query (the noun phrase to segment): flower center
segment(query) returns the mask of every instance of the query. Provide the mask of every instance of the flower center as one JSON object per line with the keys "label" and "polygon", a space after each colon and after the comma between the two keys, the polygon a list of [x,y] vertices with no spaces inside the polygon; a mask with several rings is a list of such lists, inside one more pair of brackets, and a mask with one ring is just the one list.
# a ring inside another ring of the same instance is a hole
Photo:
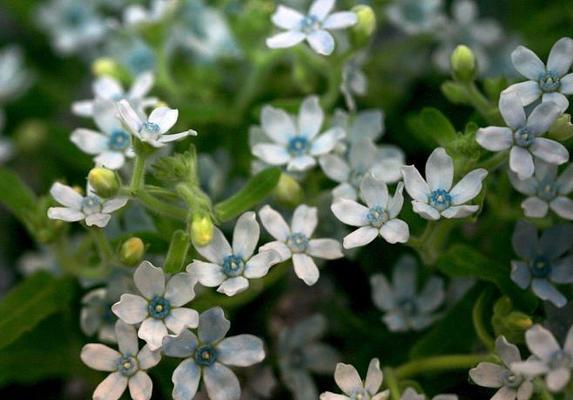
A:
{"label": "flower center", "polygon": [[244,260],[240,257],[236,255],[230,255],[225,257],[223,263],[223,271],[227,276],[231,277],[235,277],[241,275],[244,270],[245,266]]}
{"label": "flower center", "polygon": [[108,147],[112,150],[119,151],[123,151],[129,146],[130,142],[130,137],[128,133],[122,130],[115,130],[110,134],[108,141]]}
{"label": "flower center", "polygon": [[564,368],[569,369],[573,367],[573,357],[564,350],[559,350],[551,356],[550,365],[552,371],[557,369]]}
{"label": "flower center", "polygon": [[523,378],[517,375],[516,375],[509,370],[506,370],[501,378],[502,381],[504,386],[507,386],[511,388],[516,388],[520,386],[523,380]]}
{"label": "flower center", "polygon": [[527,147],[531,145],[534,141],[535,137],[535,135],[530,132],[526,127],[525,127],[518,129],[514,134],[514,139],[516,144],[521,147]]}
{"label": "flower center", "polygon": [[429,199],[430,204],[435,208],[440,211],[442,211],[450,207],[452,199],[450,194],[446,191],[442,189],[437,189],[430,194]]}
{"label": "flower center", "polygon": [[350,174],[349,181],[350,184],[356,188],[359,188],[363,178],[364,178],[365,172],[362,170],[352,170]]}
{"label": "flower center", "polygon": [[290,138],[288,143],[288,147],[287,149],[289,153],[293,156],[299,156],[303,155],[307,152],[309,147],[309,143],[307,138],[303,136],[295,136]]}
{"label": "flower center", "polygon": [[553,200],[556,197],[557,193],[557,189],[556,184],[552,181],[542,181],[538,187],[537,193],[538,197],[542,199],[542,200],[549,201]]}
{"label": "flower center", "polygon": [[76,28],[80,27],[86,22],[87,18],[85,11],[82,7],[77,6],[73,6],[67,8],[64,12],[63,17],[66,23],[70,26]]}
{"label": "flower center", "polygon": [[130,355],[122,355],[117,363],[117,371],[124,376],[127,377],[133,376],[139,369],[138,362],[136,358]]}
{"label": "flower center", "polygon": [[217,351],[213,346],[209,345],[204,345],[197,348],[195,352],[195,361],[198,365],[207,367],[213,364],[217,359],[218,355]]}
{"label": "flower center", "polygon": [[143,123],[143,129],[147,132],[155,136],[156,136],[159,134],[160,130],[160,128],[158,124],[147,121]]}
{"label": "flower center", "polygon": [[320,22],[318,18],[316,16],[312,15],[306,15],[300,24],[300,30],[305,33],[310,33],[320,28]]}
{"label": "flower center", "polygon": [[418,308],[415,301],[410,298],[406,298],[399,301],[398,305],[404,314],[408,316],[412,316],[418,313]]}
{"label": "flower center", "polygon": [[84,214],[88,215],[101,212],[102,206],[102,202],[97,196],[89,195],[82,199],[81,205],[81,209]]}
{"label": "flower center", "polygon": [[297,349],[292,351],[289,358],[289,365],[293,368],[298,369],[305,368],[306,364],[306,357],[303,350],[299,349]]}
{"label": "flower center", "polygon": [[557,91],[560,87],[560,77],[556,74],[550,71],[548,71],[540,78],[539,82],[539,86],[543,92],[549,93]]}
{"label": "flower center", "polygon": [[360,389],[355,389],[351,394],[350,398],[353,400],[369,400],[372,398],[371,397],[367,390],[362,388],[358,388]]}
{"label": "flower center", "polygon": [[382,207],[378,206],[373,206],[375,207],[370,208],[366,217],[369,223],[374,227],[378,228],[382,226],[388,219],[388,215],[387,213]]}
{"label": "flower center", "polygon": [[167,317],[170,313],[171,307],[170,302],[164,298],[159,296],[155,296],[148,304],[148,312],[151,317],[155,319],[163,319]]}
{"label": "flower center", "polygon": [[533,277],[538,278],[545,278],[551,273],[552,267],[550,262],[547,258],[542,256],[535,257],[530,263],[530,270]]}
{"label": "flower center", "polygon": [[301,253],[306,251],[308,247],[309,240],[305,234],[299,233],[292,233],[287,237],[286,243],[290,250],[294,253]]}

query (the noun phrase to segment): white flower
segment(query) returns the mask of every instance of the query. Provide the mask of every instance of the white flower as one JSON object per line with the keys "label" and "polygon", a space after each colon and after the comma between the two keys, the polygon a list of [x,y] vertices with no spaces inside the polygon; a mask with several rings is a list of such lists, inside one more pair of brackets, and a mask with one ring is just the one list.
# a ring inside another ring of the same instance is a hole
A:
{"label": "white flower", "polygon": [[276,240],[261,247],[262,250],[275,250],[281,257],[281,262],[292,258],[295,274],[308,285],[314,285],[319,278],[319,271],[312,257],[330,260],[343,257],[340,243],[333,239],[311,239],[318,223],[316,207],[309,207],[305,205],[300,205],[295,209],[290,228],[279,212],[266,205],[259,212],[259,216],[264,227]]}
{"label": "white flower", "polygon": [[196,282],[192,276],[186,272],[178,273],[167,279],[162,269],[154,266],[149,261],[143,261],[136,270],[134,274],[134,282],[142,296],[131,294],[123,294],[118,302],[112,306],[113,313],[126,323],[133,325],[141,323],[137,335],[146,342],[153,351],[161,347],[163,339],[170,332],[177,335],[187,328],[196,328],[198,323],[198,314],[195,310],[182,307],[195,297],[194,287]]}
{"label": "white flower", "polygon": [[131,159],[135,155],[131,143],[131,135],[124,129],[122,124],[118,117],[116,108],[113,103],[106,101],[95,101],[93,107],[93,118],[100,131],[82,128],[76,129],[72,132],[71,141],[87,154],[94,155],[94,162],[99,166],[114,170],[120,169],[124,165],[126,157]]}
{"label": "white flower", "polygon": [[4,103],[8,100],[16,97],[29,87],[32,81],[29,71],[23,66],[23,58],[21,50],[17,47],[8,47],[0,50],[0,102]]}
{"label": "white flower", "polygon": [[511,182],[515,189],[529,197],[520,204],[526,216],[534,218],[542,218],[546,216],[549,209],[553,210],[559,217],[569,220],[573,220],[573,201],[568,196],[573,190],[573,165],[569,165],[558,178],[557,173],[558,167],[554,165],[546,163],[539,159],[534,159],[535,172],[533,177],[522,180],[514,173],[509,174]]}
{"label": "white flower", "polygon": [[205,246],[195,245],[196,250],[209,262],[195,260],[187,266],[187,271],[193,275],[203,285],[209,287],[218,287],[217,291],[228,296],[232,296],[245,290],[249,287],[249,279],[255,279],[264,277],[272,266],[280,261],[279,254],[273,251],[261,251],[257,254],[253,255],[257,246],[260,235],[260,228],[254,212],[246,212],[239,217],[234,229],[232,247],[219,229],[214,226],[213,238],[209,244]]}
{"label": "white flower", "polygon": [[453,159],[449,156],[443,148],[436,148],[427,160],[425,174],[427,182],[421,176],[418,170],[413,166],[407,166],[402,168],[403,177],[406,190],[412,199],[413,210],[425,219],[432,220],[437,220],[443,217],[448,218],[464,218],[477,211],[479,207],[475,205],[463,205],[478,195],[482,188],[482,182],[487,175],[487,171],[481,168],[471,171],[465,176],[452,188],[454,173]]}
{"label": "white flower", "polygon": [[499,109],[508,127],[494,127],[480,128],[476,134],[476,140],[485,149],[496,152],[510,150],[509,168],[522,179],[531,177],[534,172],[533,155],[551,164],[559,165],[568,161],[569,153],[563,145],[555,141],[541,137],[557,119],[561,113],[557,105],[552,102],[545,102],[540,104],[527,116],[521,102],[515,93],[509,92],[500,96]]}
{"label": "white flower", "polygon": [[140,4],[131,4],[124,9],[123,16],[124,25],[131,26],[153,23],[161,21],[168,13],[174,10],[177,5],[177,0],[153,0],[148,10]]}
{"label": "white flower", "polygon": [[387,278],[382,274],[373,275],[370,280],[372,291],[373,303],[385,313],[382,319],[391,332],[404,332],[412,330],[418,331],[427,328],[440,316],[434,312],[443,304],[445,298],[444,283],[442,279],[436,276],[431,276],[420,291],[417,290],[417,262],[410,254],[401,257],[394,268],[392,284],[388,282]]}
{"label": "white flower", "polygon": [[129,199],[125,197],[118,197],[110,199],[102,199],[96,195],[88,188],[88,193],[85,197],[80,194],[70,187],[56,182],[51,186],[50,193],[54,199],[65,207],[50,207],[48,210],[48,218],[72,222],[85,220],[85,223],[89,226],[96,226],[102,228],[106,226],[111,218],[111,213],[123,207]]}
{"label": "white flower", "polygon": [[143,114],[145,108],[154,105],[158,100],[153,97],[146,97],[154,84],[154,77],[151,71],[137,75],[129,91],[125,91],[119,82],[114,78],[107,76],[103,76],[96,79],[92,85],[92,89],[95,99],[78,101],[72,104],[72,110],[74,114],[85,117],[94,117],[95,111],[95,104],[104,100],[115,103],[123,99],[128,100],[130,104],[138,113]]}
{"label": "white flower", "polygon": [[[365,139],[370,139],[375,142],[384,135],[385,131],[384,120],[385,116],[383,110],[372,109],[361,111],[352,115],[342,110],[337,109],[333,117],[332,126],[342,128],[346,134],[342,144],[352,144]],[[346,152],[346,147],[340,146],[340,152]],[[339,148],[336,149],[338,153]]]}
{"label": "white flower", "polygon": [[383,381],[383,374],[380,368],[379,360],[375,358],[370,361],[365,381],[363,382],[356,369],[352,365],[340,363],[337,364],[334,377],[336,382],[345,395],[339,395],[329,392],[322,393],[319,400],[348,400],[359,399],[384,400],[388,398],[390,393],[388,389],[379,393],[378,392]]}
{"label": "white flower", "polygon": [[516,70],[530,80],[509,86],[504,92],[517,94],[525,107],[541,97],[543,102],[554,102],[562,113],[567,109],[570,103],[565,96],[573,94],[573,73],[568,73],[573,63],[573,42],[571,38],[564,37],[557,41],[552,48],[546,66],[536,54],[526,47],[519,46],[510,54]]}
{"label": "white flower", "polygon": [[196,136],[197,132],[193,130],[189,130],[174,134],[166,134],[173,126],[176,122],[178,118],[178,110],[165,107],[159,107],[153,110],[145,122],[141,117],[137,114],[127,100],[121,100],[118,104],[119,115],[123,122],[133,135],[143,142],[145,142],[156,148],[163,147],[168,143],[177,140],[190,136]]}
{"label": "white flower", "polygon": [[393,25],[407,33],[413,35],[435,31],[439,27],[443,26],[446,21],[443,8],[443,0],[426,0],[422,1],[416,0],[394,0],[386,9],[386,14],[389,20]]}
{"label": "white flower", "polygon": [[119,352],[102,344],[88,344],[83,347],[80,356],[83,362],[91,368],[112,373],[97,386],[93,395],[94,400],[118,400],[128,386],[132,400],[147,400],[151,399],[153,383],[146,371],[159,363],[161,357],[160,352],[153,352],[148,345],[139,350],[137,335],[134,327],[128,325],[122,321],[116,321],[115,330],[118,344]]}
{"label": "white flower", "polygon": [[297,122],[285,111],[269,106],[264,107],[261,113],[261,121],[263,132],[275,143],[258,143],[253,146],[252,153],[265,162],[271,165],[287,165],[287,171],[305,171],[317,165],[315,157],[330,153],[344,136],[344,131],[340,128],[334,127],[319,135],[324,119],[324,113],[320,106],[318,97],[312,96],[306,98],[303,102],[300,109]]}
{"label": "white flower", "polygon": [[282,48],[291,47],[300,43],[306,39],[313,50],[319,54],[326,55],[330,55],[334,50],[335,44],[334,39],[328,30],[335,30],[347,28],[357,23],[357,16],[352,12],[338,12],[331,14],[330,13],[334,6],[336,0],[315,0],[312,4],[306,17],[294,9],[280,5],[272,17],[272,21],[277,27],[287,30],[267,39],[266,43],[269,48]]}
{"label": "white flower", "polygon": [[522,361],[519,349],[513,344],[508,343],[505,337],[501,336],[496,339],[495,345],[497,354],[503,363],[503,365],[496,364],[489,362],[480,362],[477,367],[470,370],[469,374],[472,380],[479,386],[493,388],[500,388],[491,399],[508,400],[527,400],[533,395],[533,385],[531,381],[528,377],[512,372],[510,369],[513,364]]}
{"label": "white flower", "polygon": [[573,368],[573,326],[569,330],[563,348],[561,348],[559,344],[551,332],[540,325],[535,325],[525,333],[526,344],[534,356],[525,361],[513,363],[511,368],[515,373],[519,373],[533,377],[543,375],[548,389],[553,393],[561,392],[567,385],[570,381]]}
{"label": "white flower", "polygon": [[353,200],[342,198],[335,199],[331,207],[332,212],[339,220],[348,225],[360,227],[344,238],[343,245],[345,249],[363,246],[371,242],[379,235],[389,243],[406,243],[409,238],[409,227],[404,221],[396,218],[402,209],[404,199],[402,194],[403,188],[402,182],[398,183],[394,197],[389,196],[388,189],[383,180],[375,178],[372,174],[368,174],[363,179],[360,186],[361,197],[367,205],[365,206]]}
{"label": "white flower", "polygon": [[262,340],[252,335],[245,334],[224,338],[230,328],[230,322],[225,317],[223,310],[219,306],[203,312],[199,318],[198,337],[186,329],[177,337],[168,336],[163,341],[163,351],[165,355],[184,359],[174,371],[172,378],[174,385],[172,395],[175,400],[190,400],[194,399],[202,376],[210,400],[239,400],[241,393],[239,381],[229,366],[247,367],[260,362],[266,357]]}

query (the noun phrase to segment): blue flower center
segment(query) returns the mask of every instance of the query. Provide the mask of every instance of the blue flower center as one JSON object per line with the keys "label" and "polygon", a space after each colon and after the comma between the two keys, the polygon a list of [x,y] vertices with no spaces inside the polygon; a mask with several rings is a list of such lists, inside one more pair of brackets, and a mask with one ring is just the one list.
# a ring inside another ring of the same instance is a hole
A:
{"label": "blue flower center", "polygon": [[147,121],[143,123],[143,129],[149,133],[156,135],[160,132],[160,128],[158,124],[151,122]]}
{"label": "blue flower center", "polygon": [[154,57],[153,52],[146,48],[141,48],[133,50],[127,57],[127,61],[128,68],[136,73],[142,73],[154,69],[155,61]]}
{"label": "blue flower center", "polygon": [[520,386],[523,380],[523,378],[514,374],[509,370],[505,370],[501,378],[503,385],[512,388],[516,388]]}
{"label": "blue flower center", "polygon": [[292,233],[287,237],[286,243],[290,250],[294,253],[301,253],[306,251],[308,247],[309,241],[308,237],[301,233]]}
{"label": "blue flower center", "polygon": [[371,397],[367,390],[362,388],[357,388],[359,389],[354,389],[350,397],[353,400],[369,400],[372,398]]}
{"label": "blue flower center", "polygon": [[225,257],[223,261],[223,270],[224,274],[230,277],[235,277],[241,275],[244,270],[245,266],[244,260],[240,257],[236,255],[230,255]]}
{"label": "blue flower center", "polygon": [[129,146],[130,142],[130,135],[126,132],[122,130],[116,130],[111,133],[108,139],[108,145],[109,149],[117,151],[123,151]]}
{"label": "blue flower center", "polygon": [[148,304],[148,312],[151,317],[155,319],[163,319],[167,317],[170,313],[171,305],[169,301],[163,297],[159,296],[155,296]]}
{"label": "blue flower center", "polygon": [[117,361],[117,371],[122,375],[126,377],[130,377],[134,375],[139,369],[138,362],[136,358],[130,355],[124,355]]}
{"label": "blue flower center", "polygon": [[197,348],[194,355],[195,361],[198,365],[206,367],[210,366],[217,360],[218,354],[217,350],[213,346],[209,345],[204,345]]}
{"label": "blue flower center", "polygon": [[437,189],[430,194],[429,198],[429,202],[431,206],[440,211],[442,211],[450,207],[452,200],[451,195],[445,190],[441,189]]}
{"label": "blue flower center", "polygon": [[102,206],[102,202],[97,196],[89,195],[82,199],[81,205],[81,209],[84,214],[88,215],[101,212]]}
{"label": "blue flower center", "polygon": [[548,71],[540,78],[539,82],[539,86],[543,92],[549,93],[557,91],[560,87],[560,77],[556,74],[550,71]]}
{"label": "blue flower center", "polygon": [[516,144],[521,147],[527,147],[529,146],[533,143],[535,139],[535,135],[529,131],[527,127],[525,127],[518,129],[514,134],[514,139]]}
{"label": "blue flower center", "polygon": [[542,181],[539,185],[537,190],[537,194],[539,198],[546,201],[550,201],[554,199],[556,197],[557,193],[557,185],[552,181]]}
{"label": "blue flower center", "polygon": [[318,18],[316,16],[312,15],[308,15],[303,18],[303,19],[300,24],[300,30],[305,33],[310,33],[320,28],[320,22]]}
{"label": "blue flower center", "polygon": [[356,188],[360,188],[359,187],[364,177],[365,173],[365,171],[361,169],[356,169],[351,171],[349,179],[349,183]]}
{"label": "blue flower center", "polygon": [[562,368],[569,369],[573,368],[573,357],[564,350],[559,350],[553,354],[549,362],[551,371]]}
{"label": "blue flower center", "polygon": [[287,151],[293,156],[299,156],[303,155],[308,151],[309,147],[309,142],[307,138],[303,136],[295,136],[290,138],[288,144]]}
{"label": "blue flower center", "polygon": [[378,228],[382,226],[389,218],[387,213],[382,207],[378,206],[373,206],[375,207],[370,208],[366,217],[369,223],[374,227]]}
{"label": "blue flower center", "polygon": [[291,368],[297,369],[301,369],[306,368],[307,360],[307,358],[302,349],[295,349],[290,354],[288,359],[288,363]]}
{"label": "blue flower center", "polygon": [[552,268],[551,263],[546,257],[542,256],[538,256],[531,261],[529,266],[532,276],[536,278],[546,278],[551,272]]}
{"label": "blue flower center", "polygon": [[418,308],[416,303],[414,299],[408,298],[406,298],[399,301],[398,306],[405,315],[410,316],[416,315],[418,312]]}

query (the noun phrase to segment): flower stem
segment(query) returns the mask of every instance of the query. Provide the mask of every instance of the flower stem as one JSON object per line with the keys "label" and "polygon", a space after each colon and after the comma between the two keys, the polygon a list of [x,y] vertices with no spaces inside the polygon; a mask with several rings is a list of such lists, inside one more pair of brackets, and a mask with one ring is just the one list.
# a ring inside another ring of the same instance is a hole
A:
{"label": "flower stem", "polygon": [[395,369],[395,374],[398,379],[404,379],[428,373],[434,373],[444,371],[461,369],[462,370],[471,368],[483,361],[493,361],[493,356],[482,354],[473,354],[471,355],[454,355],[436,356],[409,362],[402,365]]}
{"label": "flower stem", "polygon": [[150,194],[142,190],[133,193],[133,196],[137,198],[141,203],[143,205],[151,211],[157,214],[177,220],[182,221],[186,219],[187,215],[187,211],[183,209],[167,203],[163,201],[158,199]]}
{"label": "flower stem", "polygon": [[508,155],[509,154],[505,151],[503,152],[499,152],[480,163],[475,167],[478,168],[483,168],[489,171],[492,171],[496,169],[504,163],[506,162]]}
{"label": "flower stem", "polygon": [[130,191],[133,195],[138,192],[142,189],[145,181],[145,157],[141,154],[137,154],[135,160],[134,168],[130,186]]}
{"label": "flower stem", "polygon": [[502,123],[501,116],[499,112],[495,106],[486,98],[478,88],[475,83],[475,81],[470,81],[464,83],[471,104],[478,113],[480,113],[485,120],[492,124],[497,124]]}
{"label": "flower stem", "polygon": [[491,351],[495,348],[495,342],[488,332],[484,320],[484,309],[485,305],[489,292],[488,290],[485,290],[480,296],[476,302],[472,310],[472,319],[475,331],[478,337],[487,349]]}
{"label": "flower stem", "polygon": [[386,385],[390,391],[390,398],[393,400],[400,400],[401,395],[396,374],[394,369],[390,368],[384,368],[383,372],[384,374],[384,380]]}
{"label": "flower stem", "polygon": [[109,242],[106,237],[103,229],[99,228],[89,228],[89,231],[98,249],[102,263],[102,264],[107,265],[113,259],[114,253]]}

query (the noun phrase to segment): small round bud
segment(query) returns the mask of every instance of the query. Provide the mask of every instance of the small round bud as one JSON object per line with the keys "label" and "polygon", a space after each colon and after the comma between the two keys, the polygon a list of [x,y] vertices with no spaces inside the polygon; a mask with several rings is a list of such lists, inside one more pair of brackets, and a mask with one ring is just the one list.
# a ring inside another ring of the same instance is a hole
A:
{"label": "small round bud", "polygon": [[571,122],[571,114],[563,114],[557,118],[557,119],[552,125],[549,130],[547,134],[548,137],[559,141],[564,141],[572,137],[573,137],[573,125]]}
{"label": "small round bud", "polygon": [[95,60],[92,65],[92,72],[95,76],[99,77],[104,76],[109,76],[118,79],[121,77],[120,67],[118,65],[113,59],[107,57],[103,57]]}
{"label": "small round bud", "polygon": [[195,213],[192,218],[190,230],[191,236],[193,243],[199,246],[204,246],[210,243],[213,238],[213,230],[214,226],[212,221],[209,215],[204,213]]}
{"label": "small round bud", "polygon": [[92,188],[93,188],[97,195],[103,198],[108,198],[112,197],[116,195],[119,189],[120,184],[115,172],[101,167],[98,167],[91,170],[88,175],[88,181]]}
{"label": "small round bud", "polygon": [[143,241],[137,237],[132,237],[123,243],[120,250],[120,259],[121,263],[127,266],[134,266],[138,264],[142,259],[144,254],[145,248]]}
{"label": "small round bud", "polygon": [[465,82],[471,81],[475,78],[477,71],[475,55],[470,48],[464,45],[458,45],[450,57],[452,73],[454,79]]}
{"label": "small round bud", "polygon": [[376,16],[372,8],[366,5],[357,5],[351,9],[357,15],[357,23],[351,28],[352,39],[355,46],[360,47],[366,44],[373,35],[376,28]]}
{"label": "small round bud", "polygon": [[297,205],[301,202],[303,194],[302,189],[300,185],[296,180],[286,173],[282,173],[278,183],[274,190],[274,194],[279,202],[289,205]]}

